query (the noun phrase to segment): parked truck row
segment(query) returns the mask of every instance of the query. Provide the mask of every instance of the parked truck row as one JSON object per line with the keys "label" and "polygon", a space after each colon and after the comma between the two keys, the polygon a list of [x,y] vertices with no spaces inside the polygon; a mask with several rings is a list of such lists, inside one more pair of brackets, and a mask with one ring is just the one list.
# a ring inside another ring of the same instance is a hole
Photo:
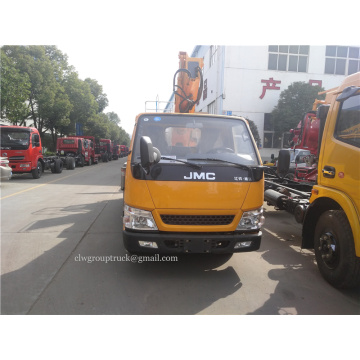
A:
{"label": "parked truck row", "polygon": [[97,164],[100,161],[107,162],[127,155],[128,148],[121,152],[121,145],[116,145],[109,139],[100,139],[97,142],[94,136],[78,136],[62,137],[57,139],[56,155],[50,156],[44,156],[40,134],[36,128],[30,127],[0,125],[1,134],[0,151],[1,157],[7,158],[13,174],[31,173],[34,179],[39,179],[45,170],[51,170],[52,173],[61,173],[64,168],[70,170],[87,165]]}

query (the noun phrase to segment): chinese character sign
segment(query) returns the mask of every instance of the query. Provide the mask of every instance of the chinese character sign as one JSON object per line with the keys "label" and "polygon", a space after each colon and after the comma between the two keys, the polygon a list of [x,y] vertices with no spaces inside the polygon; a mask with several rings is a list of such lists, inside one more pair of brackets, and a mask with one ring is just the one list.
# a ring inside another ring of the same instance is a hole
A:
{"label": "chinese character sign", "polygon": [[261,82],[267,84],[263,86],[263,90],[261,95],[260,98],[261,99],[263,99],[265,95],[267,89],[268,90],[280,90],[280,87],[275,85],[280,84],[281,84],[281,81],[279,80],[275,80],[272,78],[268,79],[270,80],[266,80],[262,79]]}

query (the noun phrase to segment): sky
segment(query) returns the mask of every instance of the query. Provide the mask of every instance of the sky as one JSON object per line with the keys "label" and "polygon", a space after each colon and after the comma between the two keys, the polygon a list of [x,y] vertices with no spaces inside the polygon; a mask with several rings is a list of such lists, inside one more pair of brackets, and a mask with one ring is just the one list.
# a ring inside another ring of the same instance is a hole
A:
{"label": "sky", "polygon": [[[201,1],[181,2],[159,0],[126,2],[105,0],[99,1],[89,0],[85,2],[64,0],[60,2],[55,1],[33,0],[30,7],[27,1],[19,0],[15,2],[8,2],[0,7],[2,14],[13,13],[16,17],[2,16],[0,24],[0,45],[56,45],[62,52],[67,54],[69,64],[74,66],[82,80],[88,77],[97,81],[102,87],[110,103],[104,112],[116,112],[121,120],[121,125],[131,137],[136,115],[145,111],[145,102],[150,101],[148,107],[155,107],[155,101],[168,101],[172,93],[173,77],[179,66],[178,53],[183,50],[190,56],[196,45],[255,45],[309,43],[309,30],[311,40],[320,38],[319,44],[324,44],[322,35],[313,22],[305,22],[306,27],[301,19],[309,17],[308,4],[314,12],[319,11],[326,18],[323,7],[317,8],[311,1],[304,0],[302,9],[297,8],[296,15],[284,16],[287,2],[283,0],[261,1],[239,6],[236,2],[225,0],[218,2]],[[301,24],[298,28],[296,22]]]}
{"label": "sky", "polygon": [[[98,81],[109,101],[109,105],[103,112],[116,112],[121,120],[120,124],[130,136],[132,132],[136,115],[145,111],[145,102],[147,102],[147,109],[155,109],[155,101],[165,102],[169,100],[173,87],[173,77],[179,66],[178,51],[186,51],[190,57],[195,45],[190,43],[180,46],[176,44],[144,44],[130,47],[102,45],[93,47],[81,46],[81,44],[64,43],[58,42],[57,46],[62,52],[67,54],[69,64],[74,66],[82,80],[89,77]],[[163,50],[164,45],[167,51]]]}

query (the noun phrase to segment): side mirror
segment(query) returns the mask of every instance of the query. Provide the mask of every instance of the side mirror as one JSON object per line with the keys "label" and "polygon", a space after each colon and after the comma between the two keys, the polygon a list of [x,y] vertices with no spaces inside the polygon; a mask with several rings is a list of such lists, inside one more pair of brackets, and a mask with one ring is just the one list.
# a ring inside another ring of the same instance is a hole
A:
{"label": "side mirror", "polygon": [[317,110],[317,115],[316,115],[321,121],[325,121],[330,107],[330,105],[326,105],[328,104],[324,105],[320,105]]}
{"label": "side mirror", "polygon": [[141,166],[143,167],[147,174],[148,174],[150,170],[150,166],[159,162],[161,158],[161,155],[159,150],[155,147],[153,147],[152,143],[150,138],[146,136],[142,136],[140,139],[140,150]]}
{"label": "side mirror", "polygon": [[260,166],[252,168],[252,172],[254,181],[259,181],[263,178],[264,172],[265,167]]}

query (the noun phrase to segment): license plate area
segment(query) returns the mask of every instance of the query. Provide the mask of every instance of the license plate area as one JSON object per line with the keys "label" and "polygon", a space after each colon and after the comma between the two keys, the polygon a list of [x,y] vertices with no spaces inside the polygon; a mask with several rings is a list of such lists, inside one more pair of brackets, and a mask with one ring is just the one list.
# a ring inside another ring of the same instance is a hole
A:
{"label": "license plate area", "polygon": [[208,239],[202,240],[193,240],[185,239],[183,244],[185,253],[186,252],[203,253],[207,253],[211,251],[211,240],[206,240]]}

